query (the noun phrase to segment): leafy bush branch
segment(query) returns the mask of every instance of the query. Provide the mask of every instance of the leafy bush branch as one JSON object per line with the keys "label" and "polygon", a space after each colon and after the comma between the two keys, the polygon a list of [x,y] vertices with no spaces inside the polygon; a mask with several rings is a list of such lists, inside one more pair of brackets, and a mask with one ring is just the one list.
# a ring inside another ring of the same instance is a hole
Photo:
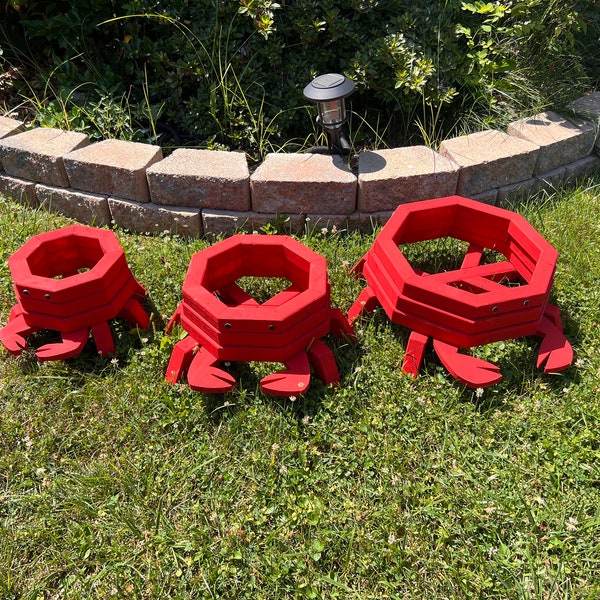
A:
{"label": "leafy bush branch", "polygon": [[[315,142],[306,138],[312,129],[302,89],[317,73],[342,72],[356,81],[356,91],[349,101],[356,119],[368,125],[352,134],[355,145],[398,145],[423,141],[423,131],[430,143],[454,132],[485,126],[497,126],[523,112],[561,104],[598,82],[600,67],[590,51],[600,32],[600,9],[588,2],[561,3],[556,0],[514,0],[495,2],[450,0],[419,3],[407,0],[230,0],[191,2],[184,0],[141,0],[90,2],[82,0],[43,2],[36,0],[9,0],[5,5],[5,24],[0,34],[0,46],[10,64],[28,59],[43,89],[57,91],[72,104],[89,106],[107,103],[121,105],[133,131],[146,129],[158,120],[179,131],[182,144],[242,149],[256,159],[297,139],[297,147]],[[49,112],[56,103],[56,93],[44,99]],[[384,139],[377,130],[387,131]]]}

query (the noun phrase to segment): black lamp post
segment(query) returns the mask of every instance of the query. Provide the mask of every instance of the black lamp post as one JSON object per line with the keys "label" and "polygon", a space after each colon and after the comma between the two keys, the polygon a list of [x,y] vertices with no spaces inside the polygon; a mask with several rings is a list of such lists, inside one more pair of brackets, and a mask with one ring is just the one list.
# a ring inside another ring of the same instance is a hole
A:
{"label": "black lamp post", "polygon": [[353,92],[355,87],[354,82],[343,75],[334,73],[317,76],[305,87],[303,93],[306,98],[317,103],[318,111],[317,122],[327,133],[329,145],[327,151],[338,154],[349,154],[350,146],[343,134],[342,127],[347,120],[345,105],[345,98]]}

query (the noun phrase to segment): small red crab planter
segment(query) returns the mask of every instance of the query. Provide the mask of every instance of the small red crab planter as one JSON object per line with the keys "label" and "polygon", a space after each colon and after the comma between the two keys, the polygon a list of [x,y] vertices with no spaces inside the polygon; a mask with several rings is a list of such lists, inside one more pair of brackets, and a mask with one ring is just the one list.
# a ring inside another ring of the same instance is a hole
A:
{"label": "small red crab planter", "polygon": [[[442,362],[453,376],[468,386],[478,388],[496,383],[502,379],[498,367],[478,358],[458,352],[459,347],[466,348],[522,336],[535,335],[542,337],[537,363],[546,373],[560,371],[569,366],[573,357],[572,347],[565,338],[558,308],[548,303],[558,254],[555,249],[521,216],[509,211],[457,196],[405,204],[399,207],[377,237],[372,247],[354,268],[354,273],[363,275],[368,284],[348,312],[350,324],[361,314],[381,305],[391,321],[412,329],[402,369],[417,376],[428,338],[433,338],[434,349]],[[429,274],[412,267],[399,246],[445,237],[455,238],[469,244],[460,269],[453,271]],[[507,260],[482,264],[489,251]]]}
{"label": "small red crab planter", "polygon": [[105,355],[113,353],[115,348],[108,321],[117,317],[124,317],[132,326],[149,327],[149,318],[140,303],[146,291],[134,278],[128,267],[123,250],[113,232],[80,225],[74,225],[32,237],[8,259],[18,303],[12,308],[8,324],[0,330],[0,340],[11,354],[19,355],[27,346],[25,337],[39,330],[54,330],[61,333],[62,342],[45,344],[36,350],[36,356],[41,361],[65,359],[76,355],[84,348],[91,331],[99,353]]}
{"label": "small red crab planter", "polygon": [[[261,379],[261,389],[267,393],[280,396],[299,395],[306,391],[310,383],[310,363],[324,384],[339,383],[339,375],[333,353],[320,339],[328,333],[352,337],[352,330],[341,311],[330,307],[330,293],[325,259],[289,236],[236,235],[195,254],[192,258],[182,289],[183,298],[169,324],[167,330],[177,321],[189,335],[175,345],[164,379],[173,384],[186,372],[189,386],[196,391],[218,393],[230,391],[235,384],[235,379],[217,365],[224,361],[255,361],[283,363],[287,369]],[[274,277],[289,280],[290,286],[261,304],[238,285],[237,281],[244,277]]]}

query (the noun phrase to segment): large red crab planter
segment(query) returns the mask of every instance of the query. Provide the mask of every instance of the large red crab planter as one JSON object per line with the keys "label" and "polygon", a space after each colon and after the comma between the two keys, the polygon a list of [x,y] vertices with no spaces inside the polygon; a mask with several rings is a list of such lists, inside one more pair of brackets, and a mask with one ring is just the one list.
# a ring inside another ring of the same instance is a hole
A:
{"label": "large red crab planter", "polygon": [[[301,395],[309,388],[311,362],[322,383],[339,383],[339,375],[333,353],[320,339],[328,333],[352,337],[352,330],[341,311],[330,306],[330,292],[325,259],[289,236],[236,235],[197,253],[192,258],[182,288],[182,299],[168,326],[168,331],[176,321],[189,334],[175,345],[164,379],[173,384],[186,373],[189,386],[196,391],[218,393],[230,391],[236,383],[234,377],[219,367],[219,363],[231,361],[258,361],[284,363],[286,370],[264,377],[261,381],[261,389],[267,393],[284,396]],[[242,277],[268,278],[282,278],[290,282],[289,286],[261,304],[236,283]]]}
{"label": "large red crab planter", "polygon": [[84,348],[91,331],[99,353],[105,355],[115,352],[114,342],[108,321],[117,317],[125,318],[132,326],[149,327],[149,318],[140,303],[146,291],[134,278],[127,264],[123,250],[113,232],[80,225],[71,226],[34,236],[8,259],[18,303],[12,308],[7,325],[0,330],[0,340],[11,354],[19,355],[27,346],[25,337],[39,330],[55,330],[61,334],[62,342],[46,344],[37,349],[36,356],[41,361],[65,359],[76,355]]}
{"label": "large red crab planter", "polygon": [[[361,314],[381,305],[391,321],[412,329],[402,369],[417,376],[428,338],[433,338],[434,349],[442,362],[453,376],[470,387],[484,387],[500,381],[501,375],[497,366],[472,356],[458,353],[458,349],[471,347],[522,336],[537,335],[542,338],[536,365],[548,373],[563,370],[572,362],[573,351],[564,334],[558,308],[548,303],[558,255],[555,249],[521,216],[509,211],[457,196],[400,205],[377,237],[372,247],[354,268],[354,272],[363,276],[368,284],[349,311],[348,318],[351,323]],[[432,274],[413,268],[399,246],[446,237],[454,238],[469,244],[460,269]],[[485,264],[486,252],[506,259]]]}

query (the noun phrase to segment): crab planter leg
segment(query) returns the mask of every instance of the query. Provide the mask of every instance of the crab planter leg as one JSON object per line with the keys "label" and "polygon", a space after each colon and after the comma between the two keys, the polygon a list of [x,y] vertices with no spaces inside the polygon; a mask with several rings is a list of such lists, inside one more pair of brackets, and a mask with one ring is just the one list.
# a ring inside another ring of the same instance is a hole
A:
{"label": "crab planter leg", "polygon": [[573,351],[572,347],[564,335],[561,317],[558,307],[548,304],[537,333],[543,339],[538,352],[537,365],[538,369],[544,364],[544,372],[547,373],[559,372],[567,368],[571,363],[573,359]]}
{"label": "crab planter leg", "polygon": [[101,356],[107,356],[115,353],[115,347],[113,337],[108,322],[105,321],[91,326],[92,336],[96,345],[98,352]]}
{"label": "crab planter leg", "polygon": [[119,312],[118,317],[121,317],[127,320],[132,327],[139,327],[142,329],[147,329],[150,324],[150,320],[140,301],[134,297],[129,299],[121,311]]}
{"label": "crab planter leg", "polygon": [[211,354],[204,348],[200,347],[194,356],[189,367],[187,377],[188,383],[190,388],[196,391],[210,393],[223,393],[231,391],[236,383],[235,378],[225,371],[216,367],[220,360]]}
{"label": "crab planter leg", "polygon": [[18,304],[12,308],[7,325],[0,329],[0,342],[7,348],[8,352],[14,355],[19,355],[23,350],[27,348],[27,343],[25,337],[33,333],[35,329],[27,325],[24,318],[22,310]]}
{"label": "crab planter leg", "polygon": [[346,337],[349,341],[354,342],[356,338],[354,330],[352,326],[343,313],[340,308],[332,308],[330,311],[330,321],[331,333],[338,338]]}
{"label": "crab planter leg", "polygon": [[340,378],[339,373],[333,352],[320,340],[315,340],[311,345],[308,351],[308,356],[310,363],[314,366],[317,376],[324,385],[332,384],[336,385],[340,383]]}
{"label": "crab planter leg", "polygon": [[302,351],[284,362],[287,369],[264,377],[261,381],[261,389],[266,393],[281,396],[288,396],[301,395],[308,389],[310,382],[310,363],[306,351]]}
{"label": "crab planter leg", "polygon": [[425,335],[414,331],[412,331],[409,338],[402,366],[402,370],[416,378],[418,375],[422,362],[426,346],[429,338]]}
{"label": "crab planter leg", "polygon": [[176,308],[165,329],[166,333],[170,332],[174,325],[181,323],[181,316],[182,306],[180,302]]}
{"label": "crab planter leg", "polygon": [[380,306],[380,302],[373,291],[370,287],[365,287],[360,293],[358,297],[349,310],[347,315],[347,319],[350,324],[353,324],[356,319],[364,313],[372,312],[376,308]]}
{"label": "crab planter leg", "polygon": [[194,356],[194,352],[198,345],[195,339],[190,336],[186,336],[185,338],[176,343],[173,349],[169,363],[166,371],[165,380],[173,385],[179,380],[181,376],[187,372]]}

